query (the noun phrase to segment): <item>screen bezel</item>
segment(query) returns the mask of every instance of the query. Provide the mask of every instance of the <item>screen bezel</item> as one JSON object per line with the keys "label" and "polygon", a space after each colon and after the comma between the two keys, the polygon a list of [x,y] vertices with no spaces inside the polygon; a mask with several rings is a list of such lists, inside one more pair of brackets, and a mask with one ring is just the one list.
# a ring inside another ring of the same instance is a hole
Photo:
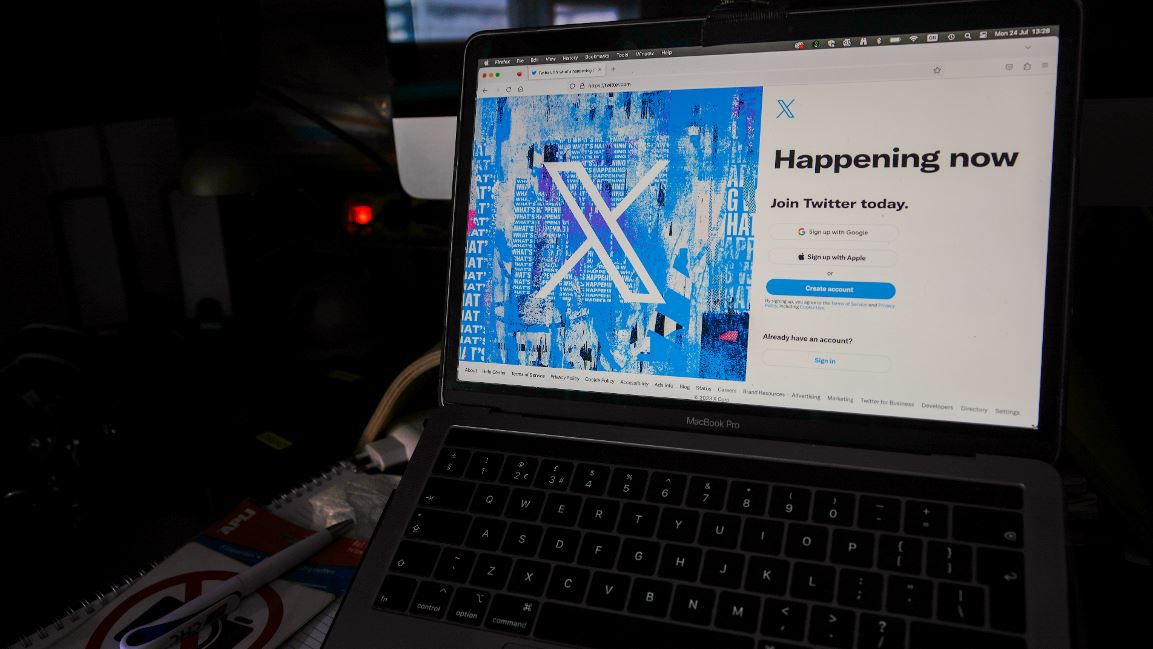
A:
{"label": "screen bezel", "polygon": [[[453,234],[441,376],[441,403],[477,406],[521,414],[758,437],[928,453],[974,454],[983,452],[1053,460],[1059,448],[1064,398],[1065,333],[1068,310],[1071,214],[1082,14],[1078,3],[1065,1],[1057,3],[1005,3],[967,2],[942,5],[896,6],[791,12],[786,19],[767,26],[757,40],[768,41],[850,37],[926,31],[958,31],[997,27],[1059,25],[1059,35],[1049,230],[1038,425],[1036,429],[740,404],[719,404],[667,398],[532,388],[462,381],[457,376],[464,259],[478,63],[481,58],[700,45],[702,19],[653,21],[520,30],[478,33],[466,45],[454,181]],[[727,422],[722,428],[706,429],[688,424],[691,417]]]}

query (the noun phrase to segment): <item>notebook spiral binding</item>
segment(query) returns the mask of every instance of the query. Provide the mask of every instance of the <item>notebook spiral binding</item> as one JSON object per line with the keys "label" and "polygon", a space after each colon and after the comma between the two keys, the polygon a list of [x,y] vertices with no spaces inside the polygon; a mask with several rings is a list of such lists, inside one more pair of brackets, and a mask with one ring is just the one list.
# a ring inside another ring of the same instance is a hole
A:
{"label": "notebook spiral binding", "polygon": [[62,635],[73,626],[78,625],[116,599],[120,594],[137,580],[159,565],[160,561],[150,561],[147,566],[122,577],[94,595],[91,599],[82,599],[76,606],[65,609],[64,614],[29,634],[22,637],[12,644],[8,649],[28,649],[40,643],[55,642],[54,636]]}
{"label": "notebook spiral binding", "polygon": [[303,482],[273,499],[268,503],[268,510],[276,512],[292,504],[297,500],[321,489],[334,480],[349,472],[355,472],[359,470],[356,464],[348,459],[337,463],[330,468]]}

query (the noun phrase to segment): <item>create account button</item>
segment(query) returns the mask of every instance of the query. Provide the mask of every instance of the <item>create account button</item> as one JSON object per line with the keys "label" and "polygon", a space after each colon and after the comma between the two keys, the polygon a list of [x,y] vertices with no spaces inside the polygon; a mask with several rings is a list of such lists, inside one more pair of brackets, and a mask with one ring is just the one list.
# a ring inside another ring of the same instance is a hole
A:
{"label": "create account button", "polygon": [[891,299],[895,294],[895,288],[893,284],[885,282],[863,282],[815,280],[772,279],[766,285],[768,294],[782,296],[805,296],[831,298],[877,299]]}

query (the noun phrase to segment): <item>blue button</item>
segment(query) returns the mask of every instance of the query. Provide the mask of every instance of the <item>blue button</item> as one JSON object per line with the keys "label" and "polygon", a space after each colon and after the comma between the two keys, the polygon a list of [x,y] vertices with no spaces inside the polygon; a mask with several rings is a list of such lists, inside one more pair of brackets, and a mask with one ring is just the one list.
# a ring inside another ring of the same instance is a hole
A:
{"label": "blue button", "polygon": [[895,294],[895,287],[892,283],[878,282],[860,282],[813,280],[773,279],[767,283],[767,289],[770,294],[784,296],[807,296],[829,298],[871,299],[891,299]]}

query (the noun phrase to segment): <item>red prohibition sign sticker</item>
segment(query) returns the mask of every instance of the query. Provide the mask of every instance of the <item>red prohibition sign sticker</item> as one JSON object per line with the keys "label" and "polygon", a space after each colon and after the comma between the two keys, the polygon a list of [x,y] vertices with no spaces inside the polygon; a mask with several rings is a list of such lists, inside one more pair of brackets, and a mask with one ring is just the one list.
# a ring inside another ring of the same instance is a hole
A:
{"label": "red prohibition sign sticker", "polygon": [[[205,582],[224,581],[238,574],[234,571],[220,570],[207,570],[190,572],[171,576],[149,585],[118,602],[110,614],[101,621],[86,645],[86,649],[100,649],[112,635],[119,622],[135,607],[147,598],[171,588],[184,586],[183,601],[187,602],[203,593]],[[262,629],[250,645],[249,649],[264,649],[276,633],[284,616],[284,605],[278,593],[270,586],[266,585],[255,593],[262,598],[267,608],[267,618]],[[197,649],[197,637],[190,637],[181,642],[180,649]]]}

